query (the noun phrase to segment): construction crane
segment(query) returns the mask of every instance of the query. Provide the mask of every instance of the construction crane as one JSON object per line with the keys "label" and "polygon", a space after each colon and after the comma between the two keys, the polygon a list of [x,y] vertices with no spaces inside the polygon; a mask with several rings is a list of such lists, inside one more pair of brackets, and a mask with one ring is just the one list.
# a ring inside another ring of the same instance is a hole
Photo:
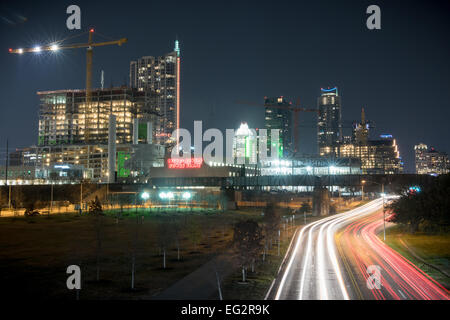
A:
{"label": "construction crane", "polygon": [[295,106],[290,105],[266,104],[260,104],[251,102],[241,101],[237,101],[236,103],[240,104],[249,105],[268,108],[275,108],[284,110],[288,110],[293,112],[294,124],[294,154],[292,155],[296,155],[298,150],[297,151],[299,140],[299,118],[298,116],[299,112],[314,112],[318,114],[320,110],[316,109],[311,109],[300,107],[300,103],[298,99],[297,101],[297,105]]}
{"label": "construction crane", "polygon": [[94,43],[93,40],[94,29],[92,27],[89,32],[88,42],[84,43],[63,45],[58,44],[64,41],[57,41],[47,46],[38,46],[31,48],[22,48],[14,49],[10,48],[9,52],[14,54],[33,53],[38,53],[42,51],[53,51],[53,52],[61,50],[68,49],[87,48],[86,55],[86,108],[85,121],[85,142],[89,142],[89,132],[90,128],[89,123],[89,117],[88,115],[92,112],[91,107],[92,85],[92,70],[93,52],[93,48],[102,46],[115,45],[121,46],[123,44],[127,42],[127,38],[120,38],[122,39]]}

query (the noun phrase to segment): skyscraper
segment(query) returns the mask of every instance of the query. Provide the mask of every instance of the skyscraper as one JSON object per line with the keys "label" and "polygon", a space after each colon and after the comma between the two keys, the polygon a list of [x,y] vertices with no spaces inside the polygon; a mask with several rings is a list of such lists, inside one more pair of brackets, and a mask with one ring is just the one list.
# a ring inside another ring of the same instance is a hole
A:
{"label": "skyscraper", "polygon": [[233,141],[233,155],[234,159],[236,159],[238,164],[257,164],[258,159],[257,138],[256,131],[249,128],[247,123],[243,122],[237,130],[236,130]]}
{"label": "skyscraper", "polygon": [[403,172],[403,164],[396,141],[391,134],[384,134],[380,135],[380,139],[374,140],[368,140],[362,143],[358,143],[354,142],[349,144],[341,144],[336,148],[339,155],[339,157],[358,159],[361,163],[361,170],[363,174],[397,174]]}
{"label": "skyscraper", "polygon": [[292,131],[292,111],[287,109],[279,108],[276,106],[285,107],[289,107],[290,103],[282,97],[272,98],[265,97],[265,129],[267,129],[268,139],[268,149],[270,153],[272,141],[270,133],[271,129],[279,129],[278,157],[282,158],[284,156],[291,156],[293,152]]}
{"label": "skyscraper", "polygon": [[448,155],[444,152],[439,152],[433,147],[428,148],[426,144],[421,143],[414,146],[415,154],[415,160],[416,174],[430,174],[434,175],[445,174],[450,172],[450,161]]}
{"label": "skyscraper", "polygon": [[342,141],[341,103],[341,99],[338,93],[337,87],[327,89],[321,88],[321,95],[318,99],[318,107],[319,111],[318,122],[318,142],[319,154],[322,156],[328,155],[336,158],[338,155],[336,151],[338,146]]}
{"label": "skyscraper", "polygon": [[353,128],[353,132],[352,139],[356,144],[361,145],[365,145],[368,143],[369,135],[369,131],[370,125],[368,121],[366,121],[365,116],[364,108],[362,108],[361,115],[361,122],[357,123],[354,123]]}
{"label": "skyscraper", "polygon": [[180,122],[180,66],[181,60],[179,43],[176,39],[174,50],[171,52],[159,57],[149,56],[145,56],[135,61],[130,61],[130,86],[136,88],[140,91],[154,91],[157,96],[156,111],[162,115],[159,120],[159,131],[155,135],[156,143],[165,143],[174,141],[174,137],[171,137],[173,130],[179,128]]}
{"label": "skyscraper", "polygon": [[[156,97],[152,92],[140,91],[126,87],[115,87],[106,89],[96,89],[91,92],[91,108],[86,108],[86,90],[61,90],[37,92],[40,100],[39,113],[39,129],[38,146],[46,146],[68,144],[108,144],[109,116],[114,115],[117,120],[117,143],[132,143],[136,123],[148,123],[154,128],[159,120],[154,110]],[[149,141],[152,140],[153,129],[146,137]]]}

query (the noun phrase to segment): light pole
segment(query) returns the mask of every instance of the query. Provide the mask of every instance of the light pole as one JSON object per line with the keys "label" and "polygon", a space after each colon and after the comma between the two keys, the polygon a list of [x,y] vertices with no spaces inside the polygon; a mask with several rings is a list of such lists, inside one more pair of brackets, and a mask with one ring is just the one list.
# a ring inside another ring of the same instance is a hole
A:
{"label": "light pole", "polygon": [[144,191],[141,195],[141,197],[144,201],[144,203],[146,203],[150,196],[149,193]]}
{"label": "light pole", "polygon": [[83,195],[83,181],[80,181],[80,208],[79,212],[81,215],[82,211]]}
{"label": "light pole", "polygon": [[53,213],[52,212],[53,206],[53,182],[51,182],[51,194],[50,207],[49,214]]}
{"label": "light pole", "polygon": [[366,181],[364,180],[362,180],[361,183],[362,183],[361,186],[361,201],[365,200],[364,199],[364,185]]}
{"label": "light pole", "polygon": [[186,208],[187,208],[189,199],[191,198],[192,194],[189,192],[184,192],[182,195],[182,197],[185,201]]}
{"label": "light pole", "polygon": [[383,238],[385,242],[386,240],[386,233],[385,216],[385,196],[384,191],[382,195],[383,197]]}

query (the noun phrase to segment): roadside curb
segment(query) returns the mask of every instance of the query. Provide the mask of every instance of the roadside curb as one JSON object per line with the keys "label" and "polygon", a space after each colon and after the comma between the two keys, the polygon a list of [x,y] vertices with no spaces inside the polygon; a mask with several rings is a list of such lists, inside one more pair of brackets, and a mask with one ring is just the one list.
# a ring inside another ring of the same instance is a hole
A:
{"label": "roadside curb", "polygon": [[415,253],[403,240],[404,239],[399,239],[400,243],[407,249],[407,251],[417,259],[426,265],[432,268],[446,276],[450,278],[450,275],[443,270],[442,270],[438,267],[432,264],[427,262],[422,258]]}
{"label": "roadside curb", "polygon": [[281,263],[276,275],[273,280],[264,298],[264,300],[268,300],[268,299],[271,294],[275,283],[277,278],[281,271],[284,267],[286,263],[287,257],[291,255],[292,247],[294,240],[297,236],[299,230],[300,230],[307,225],[305,225],[302,227],[298,226],[295,231],[293,235],[285,255]]}

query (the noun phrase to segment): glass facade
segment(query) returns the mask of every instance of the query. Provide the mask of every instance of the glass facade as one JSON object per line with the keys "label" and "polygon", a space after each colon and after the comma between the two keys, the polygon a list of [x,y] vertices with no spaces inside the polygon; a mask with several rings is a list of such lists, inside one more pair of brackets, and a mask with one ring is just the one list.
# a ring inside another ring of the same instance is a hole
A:
{"label": "glass facade", "polygon": [[317,125],[318,129],[318,144],[319,154],[322,156],[330,155],[336,157],[335,149],[342,141],[341,103],[341,100],[336,87],[331,89],[321,89],[321,95],[318,99],[318,108],[319,112]]}
{"label": "glass facade", "polygon": [[279,108],[277,107],[291,107],[290,103],[282,97],[276,98],[265,98],[265,128],[268,134],[267,143],[270,157],[271,145],[273,141],[271,140],[270,131],[272,129],[279,129],[278,157],[281,158],[293,155],[294,149],[292,138],[292,111],[287,109]]}
{"label": "glass facade", "polygon": [[108,132],[109,114],[116,115],[116,124],[117,143],[131,143],[132,139],[134,118],[142,119],[153,123],[157,123],[155,96],[147,92],[141,92],[125,87],[120,88],[100,89],[92,91],[91,102],[87,106],[85,90],[65,90],[38,92],[40,100],[38,146],[46,146],[66,144],[94,143],[108,143]]}
{"label": "glass facade", "polygon": [[422,143],[414,146],[415,154],[415,165],[417,174],[428,174],[435,175],[446,174],[450,172],[450,161],[448,156],[446,153],[437,151],[436,149],[432,147],[428,148],[428,146]]}
{"label": "glass facade", "polygon": [[150,91],[156,93],[156,111],[163,116],[158,119],[158,125],[156,135],[156,139],[157,143],[164,143],[170,141],[172,132],[179,127],[180,74],[180,50],[178,42],[176,40],[174,51],[163,56],[158,57],[150,56],[146,56],[130,62],[130,86],[140,91]]}

